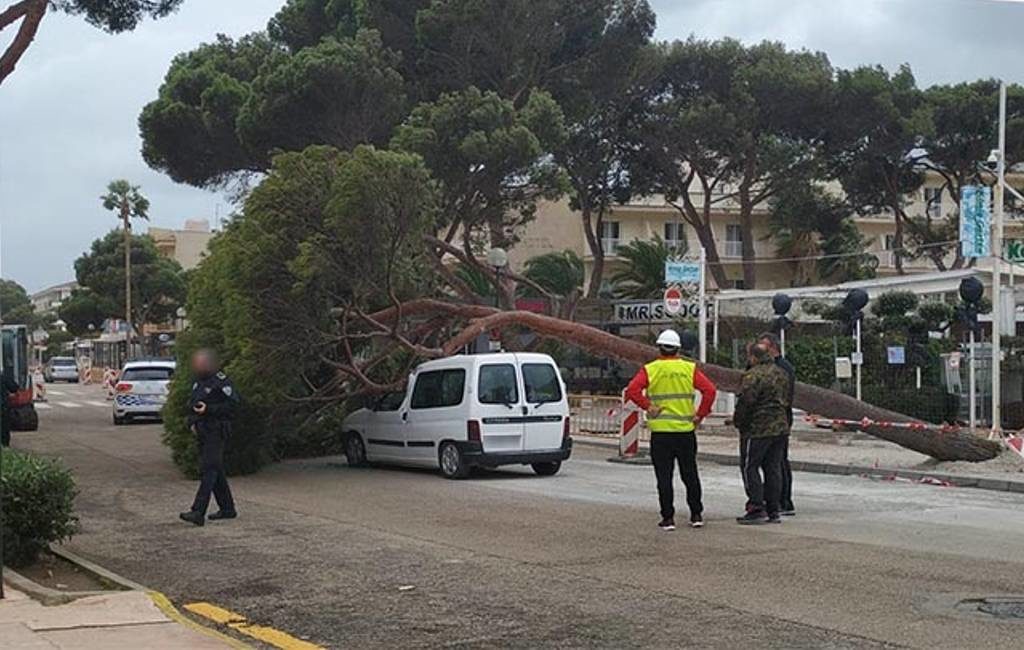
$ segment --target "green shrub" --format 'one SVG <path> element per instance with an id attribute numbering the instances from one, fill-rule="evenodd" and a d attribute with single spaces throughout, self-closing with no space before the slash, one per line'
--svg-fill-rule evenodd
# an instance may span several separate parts
<path id="1" fill-rule="evenodd" d="M 70 472 L 59 462 L 5 449 L 0 470 L 0 481 L 2 485 L 4 517 L 3 524 L 3 562 L 15 567 L 31 564 L 50 542 L 60 542 L 69 538 L 77 531 L 78 520 L 73 514 L 73 504 L 77 490 Z"/>

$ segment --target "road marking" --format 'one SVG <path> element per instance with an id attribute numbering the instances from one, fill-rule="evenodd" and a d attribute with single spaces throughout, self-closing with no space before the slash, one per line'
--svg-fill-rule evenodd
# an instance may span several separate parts
<path id="1" fill-rule="evenodd" d="M 54 402 L 59 406 L 66 408 L 81 408 L 80 404 L 73 402 Z"/>
<path id="2" fill-rule="evenodd" d="M 53 408 L 50 404 L 37 402 L 33 406 L 38 410 L 48 410 Z"/>
<path id="3" fill-rule="evenodd" d="M 59 396 L 64 396 L 68 393 L 61 391 L 51 389 L 47 389 L 47 391 L 50 395 Z"/>
<path id="4" fill-rule="evenodd" d="M 110 403 L 90 400 L 85 402 L 87 404 L 93 406 L 106 408 L 106 407 L 110 406 Z"/>
<path id="5" fill-rule="evenodd" d="M 165 595 L 159 592 L 153 591 L 148 591 L 147 594 L 157 608 L 161 610 L 168 618 L 178 623 L 199 631 L 211 637 L 216 638 L 224 642 L 231 647 L 241 650 L 252 650 L 249 646 L 237 640 L 218 631 L 200 624 L 193 620 L 181 614 Z"/>
<path id="6" fill-rule="evenodd" d="M 298 639 L 288 634 L 272 628 L 251 623 L 242 615 L 205 602 L 185 604 L 183 609 L 203 617 L 267 644 L 283 650 L 324 650 L 322 646 Z"/>

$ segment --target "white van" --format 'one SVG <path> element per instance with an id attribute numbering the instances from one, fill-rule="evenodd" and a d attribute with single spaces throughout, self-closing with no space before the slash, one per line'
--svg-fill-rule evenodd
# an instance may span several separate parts
<path id="1" fill-rule="evenodd" d="M 382 396 L 372 406 L 352 413 L 343 423 L 346 455 L 351 466 L 375 461 L 436 468 L 447 478 L 465 478 L 473 467 L 494 467 L 513 464 L 531 465 L 536 473 L 543 476 L 554 475 L 571 453 L 568 401 L 564 384 L 553 360 L 548 355 L 531 353 L 499 353 L 458 356 L 422 363 L 410 376 L 406 391 Z"/>

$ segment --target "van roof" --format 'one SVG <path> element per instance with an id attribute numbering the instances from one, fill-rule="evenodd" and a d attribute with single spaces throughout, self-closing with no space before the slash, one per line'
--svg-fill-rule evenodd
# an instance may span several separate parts
<path id="1" fill-rule="evenodd" d="M 527 362 L 538 363 L 547 363 L 555 365 L 554 361 L 548 354 L 525 352 L 501 352 L 497 353 L 490 353 L 459 355 L 427 361 L 418 366 L 416 370 L 428 370 L 445 368 L 474 367 L 483 363 L 515 363 L 517 359 L 521 363 Z"/>

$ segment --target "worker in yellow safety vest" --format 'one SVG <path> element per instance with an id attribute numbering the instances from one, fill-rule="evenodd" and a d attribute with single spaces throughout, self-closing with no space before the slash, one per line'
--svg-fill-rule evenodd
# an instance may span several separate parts
<path id="1" fill-rule="evenodd" d="M 701 483 L 696 460 L 697 452 L 696 429 L 710 412 L 716 395 L 716 387 L 698 368 L 696 362 L 692 360 L 697 338 L 692 332 L 684 331 L 682 338 L 675 330 L 664 330 L 655 342 L 659 350 L 659 358 L 642 367 L 631 381 L 626 391 L 626 399 L 645 410 L 651 435 L 650 452 L 656 475 L 661 514 L 660 529 L 668 531 L 675 530 L 674 488 L 674 467 L 678 462 L 682 480 L 685 486 L 691 526 L 698 529 L 704 525 Z M 700 405 L 695 405 L 695 394 L 700 393 Z M 688 358 L 680 356 L 681 350 Z"/>

